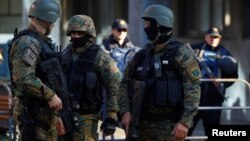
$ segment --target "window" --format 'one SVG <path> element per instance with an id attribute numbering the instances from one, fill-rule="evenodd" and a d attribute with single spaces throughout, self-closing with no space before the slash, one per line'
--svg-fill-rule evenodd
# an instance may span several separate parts
<path id="1" fill-rule="evenodd" d="M 243 32 L 242 30 L 243 34 L 243 38 L 250 38 L 250 11 L 249 7 L 250 5 L 250 1 L 248 0 L 243 0 L 242 7 L 243 5 L 243 15 L 242 13 L 243 17 Z"/>

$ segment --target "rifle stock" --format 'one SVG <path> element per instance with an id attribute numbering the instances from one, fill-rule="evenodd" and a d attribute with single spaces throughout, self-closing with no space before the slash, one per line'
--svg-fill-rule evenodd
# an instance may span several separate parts
<path id="1" fill-rule="evenodd" d="M 134 88 L 134 94 L 135 94 L 133 98 L 133 108 L 134 110 L 132 115 L 132 119 L 129 126 L 128 135 L 126 137 L 126 141 L 138 141 L 140 136 L 139 129 L 140 124 L 139 121 L 141 113 L 141 107 L 143 99 L 143 97 L 145 89 L 145 82 L 143 81 L 135 81 Z"/>
<path id="2" fill-rule="evenodd" d="M 63 105 L 63 108 L 60 113 L 60 117 L 62 118 L 66 132 L 71 132 L 73 131 L 75 127 L 74 118 L 75 116 L 73 112 L 73 109 L 77 109 L 77 103 L 73 100 L 73 96 L 67 92 L 66 82 L 65 82 L 64 78 L 59 61 L 57 58 L 52 58 L 48 60 L 41 63 L 41 67 L 42 71 L 46 73 L 48 81 L 48 85 L 51 89 L 55 91 L 62 101 Z"/>

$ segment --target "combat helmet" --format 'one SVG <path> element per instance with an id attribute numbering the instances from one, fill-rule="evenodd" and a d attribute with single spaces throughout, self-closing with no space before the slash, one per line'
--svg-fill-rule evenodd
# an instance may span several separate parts
<path id="1" fill-rule="evenodd" d="M 148 18 L 152 18 L 156 20 L 159 25 L 166 27 L 173 28 L 174 24 L 174 15 L 172 11 L 172 10 L 165 6 L 161 5 L 152 5 L 148 7 L 145 11 L 143 16 L 142 17 L 143 19 Z"/>
<path id="2" fill-rule="evenodd" d="M 91 35 L 92 37 L 96 37 L 96 33 L 94 24 L 92 18 L 88 17 L 90 16 L 82 15 L 76 15 L 70 18 L 68 26 L 66 31 L 66 35 L 69 36 L 70 36 L 70 33 L 74 31 L 82 31 L 87 34 Z"/>
<path id="3" fill-rule="evenodd" d="M 60 17 L 60 7 L 58 3 L 54 0 L 35 0 L 30 7 L 30 8 L 28 16 L 31 17 L 35 17 L 39 19 L 53 23 Z"/>

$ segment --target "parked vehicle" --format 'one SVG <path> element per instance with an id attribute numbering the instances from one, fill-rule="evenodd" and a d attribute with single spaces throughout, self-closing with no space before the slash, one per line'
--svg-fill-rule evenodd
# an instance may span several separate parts
<path id="1" fill-rule="evenodd" d="M 7 138 L 12 141 L 13 140 L 15 140 L 16 131 L 14 121 L 11 113 L 12 113 L 11 107 L 12 101 L 12 97 L 10 89 L 10 74 L 8 62 L 8 51 L 9 47 L 8 44 L 11 40 L 13 38 L 13 34 L 0 34 L 0 136 L 4 138 Z"/>

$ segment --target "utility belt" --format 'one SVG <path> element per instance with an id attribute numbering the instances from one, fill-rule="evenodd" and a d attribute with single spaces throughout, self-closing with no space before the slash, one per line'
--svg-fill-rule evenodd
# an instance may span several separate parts
<path id="1" fill-rule="evenodd" d="M 100 105 L 98 104 L 90 104 L 87 106 L 80 105 L 80 107 L 78 111 L 76 112 L 79 113 L 80 115 L 93 114 L 99 112 L 101 109 L 101 103 Z"/>
<path id="2" fill-rule="evenodd" d="M 182 110 L 180 109 L 178 110 L 171 110 L 167 112 L 161 113 L 145 112 L 143 112 L 141 116 L 141 120 L 154 121 L 159 121 L 170 120 L 172 122 L 178 122 L 180 119 L 182 115 Z"/>

